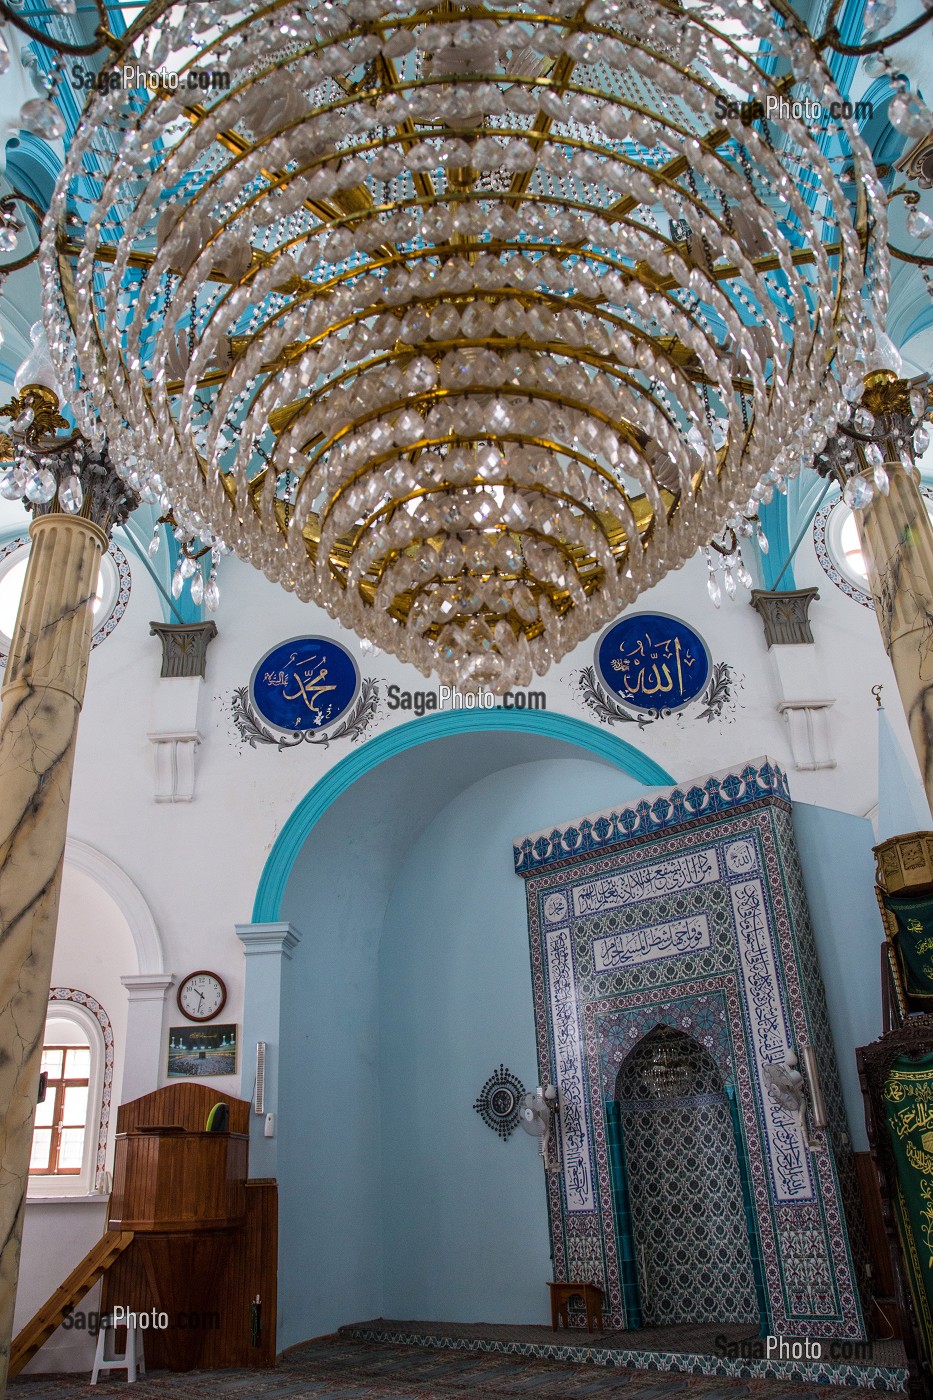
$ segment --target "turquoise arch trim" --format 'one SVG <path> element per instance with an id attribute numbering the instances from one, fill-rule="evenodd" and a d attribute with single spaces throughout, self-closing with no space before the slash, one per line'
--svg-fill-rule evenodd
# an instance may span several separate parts
<path id="1" fill-rule="evenodd" d="M 512 731 L 565 741 L 613 764 L 647 786 L 666 786 L 676 781 L 660 765 L 625 740 L 582 720 L 546 711 L 517 711 L 498 708 L 482 710 L 454 710 L 405 723 L 377 736 L 336 764 L 302 798 L 287 820 L 273 846 L 262 871 L 253 908 L 253 923 L 278 922 L 287 882 L 295 862 L 310 832 L 330 806 L 360 778 L 387 759 L 412 748 L 449 736 L 473 732 Z"/>

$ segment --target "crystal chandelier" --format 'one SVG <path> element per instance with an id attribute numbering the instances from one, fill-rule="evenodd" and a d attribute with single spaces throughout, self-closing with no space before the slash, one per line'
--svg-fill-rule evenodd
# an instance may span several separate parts
<path id="1" fill-rule="evenodd" d="M 449 683 L 504 690 L 539 673 L 713 539 L 742 578 L 741 538 L 756 534 L 758 503 L 823 448 L 847 409 L 887 306 L 884 193 L 854 122 L 827 116 L 840 99 L 822 49 L 788 5 L 627 0 L 515 0 L 489 6 L 403 0 L 159 4 L 146 9 L 123 43 L 141 68 L 178 74 L 174 82 L 94 93 L 44 222 L 48 342 L 83 432 L 108 434 L 111 454 L 133 489 L 159 503 L 192 540 L 232 550 L 369 641 Z"/>

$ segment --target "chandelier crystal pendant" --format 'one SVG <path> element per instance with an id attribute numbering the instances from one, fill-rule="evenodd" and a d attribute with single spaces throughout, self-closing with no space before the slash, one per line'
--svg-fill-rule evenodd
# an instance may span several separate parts
<path id="1" fill-rule="evenodd" d="M 189 3 L 149 6 L 124 42 L 140 66 L 178 73 L 177 84 L 94 94 L 60 177 L 43 233 L 49 343 L 83 432 L 107 431 L 112 456 L 143 498 L 159 500 L 181 531 L 232 550 L 369 641 L 449 683 L 502 690 L 530 680 L 719 535 L 745 574 L 735 538 L 755 534 L 757 505 L 824 446 L 862 375 L 875 324 L 884 325 L 888 276 L 884 195 L 856 125 L 827 115 L 840 97 L 820 49 L 788 5 L 598 0 L 484 5 L 378 0 Z"/>

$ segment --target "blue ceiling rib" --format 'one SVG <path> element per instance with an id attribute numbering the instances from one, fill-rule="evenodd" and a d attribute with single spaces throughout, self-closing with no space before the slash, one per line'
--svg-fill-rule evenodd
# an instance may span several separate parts
<path id="1" fill-rule="evenodd" d="M 41 205 L 43 209 L 47 208 L 62 164 L 54 149 L 46 142 L 22 129 L 18 136 L 13 138 L 6 146 L 6 171 L 10 183 L 21 192 L 28 195 Z"/>

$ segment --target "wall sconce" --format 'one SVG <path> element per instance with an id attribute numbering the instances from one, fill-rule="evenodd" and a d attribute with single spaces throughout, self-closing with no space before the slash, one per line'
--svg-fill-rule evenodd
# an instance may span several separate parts
<path id="1" fill-rule="evenodd" d="M 559 1170 L 556 1124 L 556 1118 L 560 1108 L 560 1099 L 558 1087 L 553 1085 L 537 1086 L 535 1091 L 524 1095 L 520 1112 L 520 1124 L 526 1132 L 539 1140 L 539 1150 L 546 1171 L 555 1172 Z"/>

